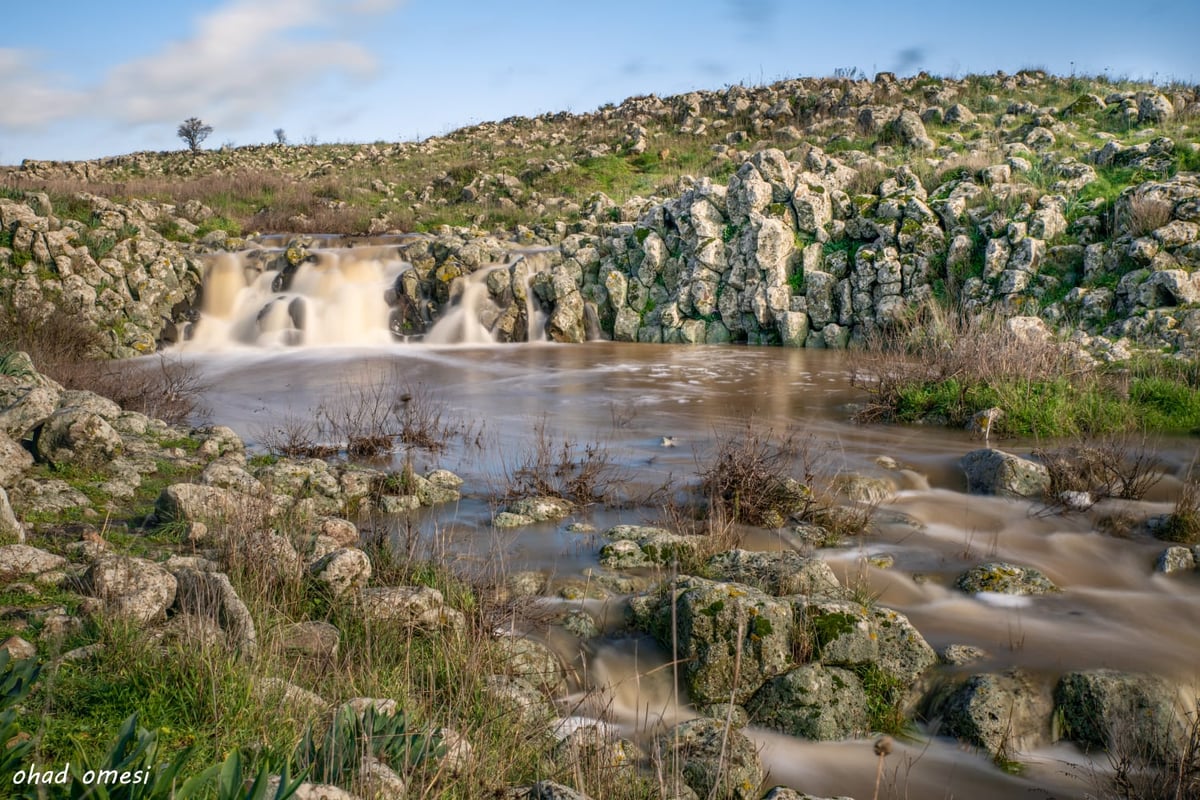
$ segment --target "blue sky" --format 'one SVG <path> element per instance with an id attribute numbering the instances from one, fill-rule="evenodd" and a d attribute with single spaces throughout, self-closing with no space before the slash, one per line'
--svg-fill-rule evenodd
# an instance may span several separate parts
<path id="1" fill-rule="evenodd" d="M 273 142 L 275 128 L 283 128 L 291 141 L 352 142 L 422 138 L 475 122 L 561 110 L 584 112 L 635 94 L 668 94 L 790 77 L 831 75 L 838 67 L 956 75 L 1039 66 L 1064 74 L 1075 72 L 1200 81 L 1200 1 L 1182 0 L 1136 2 L 1019 0 L 992 4 L 958 1 L 825 3 L 790 0 L 491 0 L 173 0 L 166 2 L 45 0 L 5 4 L 0 31 L 0 164 L 27 159 L 78 159 L 182 147 L 174 129 L 188 116 L 198 116 L 216 129 L 205 146 Z"/>

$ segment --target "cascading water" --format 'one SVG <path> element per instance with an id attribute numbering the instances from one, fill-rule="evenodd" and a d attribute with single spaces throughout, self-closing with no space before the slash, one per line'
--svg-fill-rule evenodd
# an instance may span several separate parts
<path id="1" fill-rule="evenodd" d="M 401 257 L 399 247 L 317 248 L 299 256 L 291 249 L 256 249 L 213 257 L 205 274 L 198 320 L 185 329 L 181 350 L 214 351 L 232 347 L 377 346 L 403 341 L 423 341 L 427 343 L 485 345 L 500 342 L 545 340 L 547 315 L 534 287 L 534 279 L 544 273 L 544 261 L 533 252 L 517 253 L 513 261 L 482 267 L 473 272 L 447 279 L 440 296 L 450 301 L 442 308 L 429 297 L 438 295 L 435 276 L 423 276 Z"/>

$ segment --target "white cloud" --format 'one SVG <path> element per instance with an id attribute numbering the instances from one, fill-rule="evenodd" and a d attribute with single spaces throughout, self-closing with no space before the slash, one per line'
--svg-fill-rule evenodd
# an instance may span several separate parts
<path id="1" fill-rule="evenodd" d="M 39 69 L 35 55 L 28 51 L 10 48 L 0 48 L 0 117 L 0 128 L 25 129 L 37 129 L 52 122 L 72 116 L 78 111 L 84 98 L 81 93 L 56 87 L 50 83 L 50 77 Z"/>
<path id="2" fill-rule="evenodd" d="M 377 64 L 371 52 L 344 34 L 351 26 L 338 24 L 353 16 L 384 13 L 397 7 L 402 0 L 359 0 L 348 7 L 334 0 L 230 0 L 198 19 L 189 37 L 170 42 L 153 54 L 117 65 L 85 92 L 57 88 L 49 75 L 38 70 L 27 52 L 0 49 L 0 127 L 36 127 L 56 121 L 80 117 L 104 117 L 121 124 L 170 123 L 186 116 L 200 116 L 212 124 L 241 125 L 257 114 L 278 109 L 303 99 L 303 93 L 331 74 L 359 79 L 371 75 Z"/>

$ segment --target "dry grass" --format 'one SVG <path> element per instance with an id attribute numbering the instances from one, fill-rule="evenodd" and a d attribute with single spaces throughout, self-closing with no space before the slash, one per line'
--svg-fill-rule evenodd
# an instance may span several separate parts
<path id="1" fill-rule="evenodd" d="M 1160 539 L 1185 544 L 1200 544 L 1200 472 L 1196 461 L 1193 461 L 1186 473 L 1181 494 L 1174 511 L 1167 518 L 1165 523 L 1157 532 Z"/>
<path id="2" fill-rule="evenodd" d="M 1117 224 L 1135 238 L 1144 236 L 1165 225 L 1172 220 L 1174 205 L 1170 202 L 1157 197 L 1138 195 L 1136 194 L 1129 199 L 1125 213 Z"/>
<path id="3" fill-rule="evenodd" d="M 1116 730 L 1105 752 L 1111 769 L 1109 773 L 1093 773 L 1091 777 L 1098 790 L 1101 800 L 1195 800 L 1200 797 L 1200 704 L 1185 716 L 1183 735 L 1177 745 L 1141 739 L 1133 730 Z M 1173 757 L 1165 763 L 1155 755 L 1164 747 Z"/>
<path id="4" fill-rule="evenodd" d="M 547 430 L 545 418 L 535 424 L 531 443 L 524 453 L 520 464 L 514 469 L 506 469 L 505 485 L 500 492 L 500 499 L 506 502 L 526 497 L 543 496 L 558 497 L 579 505 L 587 505 L 614 501 L 627 483 L 627 474 L 613 460 L 607 446 L 599 442 L 588 442 L 581 445 L 573 440 L 565 438 L 555 440 Z"/>
<path id="5" fill-rule="evenodd" d="M 803 515 L 813 502 L 809 464 L 805 465 L 805 483 L 790 477 L 786 473 L 801 451 L 800 437 L 796 431 L 788 431 L 778 435 L 771 429 L 763 429 L 751 421 L 736 433 L 718 436 L 715 451 L 707 465 L 700 471 L 701 491 L 731 522 L 772 527 L 781 527 L 791 514 Z"/>

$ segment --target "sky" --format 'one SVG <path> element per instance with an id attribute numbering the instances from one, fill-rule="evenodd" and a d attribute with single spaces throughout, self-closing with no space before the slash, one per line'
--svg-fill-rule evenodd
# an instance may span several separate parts
<path id="1" fill-rule="evenodd" d="M 406 141 L 442 134 L 462 126 L 512 116 L 564 111 L 581 113 L 640 94 L 665 95 L 854 70 L 955 76 L 1038 67 L 1062 74 L 1105 74 L 1155 80 L 1200 81 L 1200 3 L 1195 0 L 1094 1 L 1026 0 L 982 4 L 971 0 L 822 2 L 802 0 L 249 0 L 47 0 L 6 3 L 0 18 L 0 165 L 31 159 L 74 160 L 184 147 L 175 130 L 184 119 L 197 116 L 215 129 L 203 147 L 272 143 L 279 128 L 292 143 Z"/>

